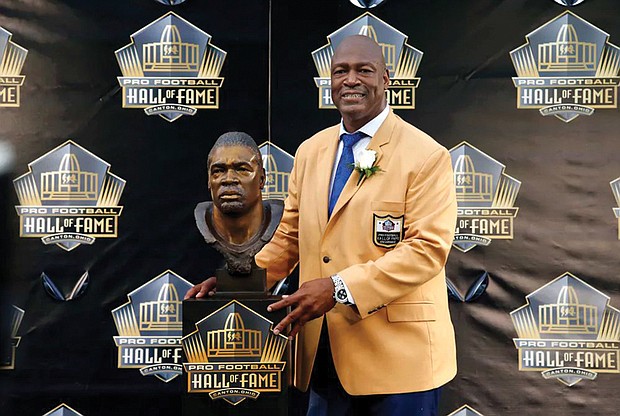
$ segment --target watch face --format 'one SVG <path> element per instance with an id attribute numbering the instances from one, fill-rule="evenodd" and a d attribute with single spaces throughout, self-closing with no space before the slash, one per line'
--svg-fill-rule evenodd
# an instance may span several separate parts
<path id="1" fill-rule="evenodd" d="M 346 290 L 343 289 L 339 289 L 336 294 L 337 300 L 343 302 L 347 300 L 347 295 Z"/>

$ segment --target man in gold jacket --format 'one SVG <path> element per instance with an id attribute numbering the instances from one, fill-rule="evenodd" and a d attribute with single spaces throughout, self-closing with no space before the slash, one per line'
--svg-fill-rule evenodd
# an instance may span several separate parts
<path id="1" fill-rule="evenodd" d="M 337 48 L 331 63 L 332 98 L 342 117 L 342 124 L 323 130 L 301 144 L 296 155 L 283 217 L 273 238 L 256 257 L 257 264 L 268 271 L 268 286 L 287 276 L 299 262 L 300 268 L 300 289 L 272 305 L 270 311 L 291 306 L 293 311 L 275 326 L 274 332 L 285 332 L 290 325 L 289 337 L 296 337 L 295 384 L 302 392 L 311 387 L 308 415 L 352 414 L 436 416 L 440 387 L 456 376 L 456 360 L 454 332 L 449 315 L 444 267 L 452 242 L 456 218 L 456 203 L 450 155 L 447 150 L 427 135 L 396 116 L 386 103 L 385 90 L 390 82 L 380 46 L 368 37 L 353 36 L 343 40 Z M 361 170 L 353 170 L 351 161 Z"/>

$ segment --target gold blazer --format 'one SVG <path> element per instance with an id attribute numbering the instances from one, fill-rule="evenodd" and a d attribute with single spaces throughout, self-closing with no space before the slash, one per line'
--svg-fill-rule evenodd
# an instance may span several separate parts
<path id="1" fill-rule="evenodd" d="M 348 393 L 354 395 L 387 394 L 428 390 L 445 384 L 457 374 L 454 331 L 449 315 L 444 267 L 452 243 L 456 217 L 456 202 L 451 161 L 448 151 L 427 135 L 391 112 L 367 147 L 377 152 L 375 164 L 382 170 L 360 181 L 358 172 L 353 172 L 345 186 L 330 218 L 327 212 L 330 180 L 338 143 L 339 125 L 323 130 L 301 144 L 296 154 L 283 217 L 273 238 L 256 257 L 257 264 L 268 271 L 268 287 L 289 274 L 300 263 L 300 283 L 338 273 L 346 283 L 355 301 L 355 307 L 338 304 L 326 314 L 333 359 L 341 383 Z M 296 356 L 294 360 L 294 384 L 304 392 L 308 388 L 323 318 L 307 322 L 296 339 Z"/>

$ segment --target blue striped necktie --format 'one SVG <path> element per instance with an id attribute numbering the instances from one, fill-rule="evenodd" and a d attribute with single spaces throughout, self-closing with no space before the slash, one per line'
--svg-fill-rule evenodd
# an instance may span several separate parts
<path id="1" fill-rule="evenodd" d="M 354 162 L 353 147 L 358 141 L 367 136 L 367 135 L 359 131 L 352 134 L 345 133 L 341 135 L 340 139 L 343 143 L 343 150 L 339 161 L 337 167 L 334 179 L 328 207 L 328 216 L 330 217 L 338 199 L 353 169 L 351 166 Z"/>

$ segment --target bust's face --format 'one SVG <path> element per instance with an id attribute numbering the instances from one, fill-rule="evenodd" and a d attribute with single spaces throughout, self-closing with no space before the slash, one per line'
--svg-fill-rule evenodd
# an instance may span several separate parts
<path id="1" fill-rule="evenodd" d="M 226 215 L 239 216 L 249 212 L 252 207 L 261 202 L 261 190 L 264 184 L 265 177 L 263 168 L 255 154 L 246 146 L 221 146 L 212 153 L 208 168 L 209 180 L 209 187 L 215 207 Z"/>

